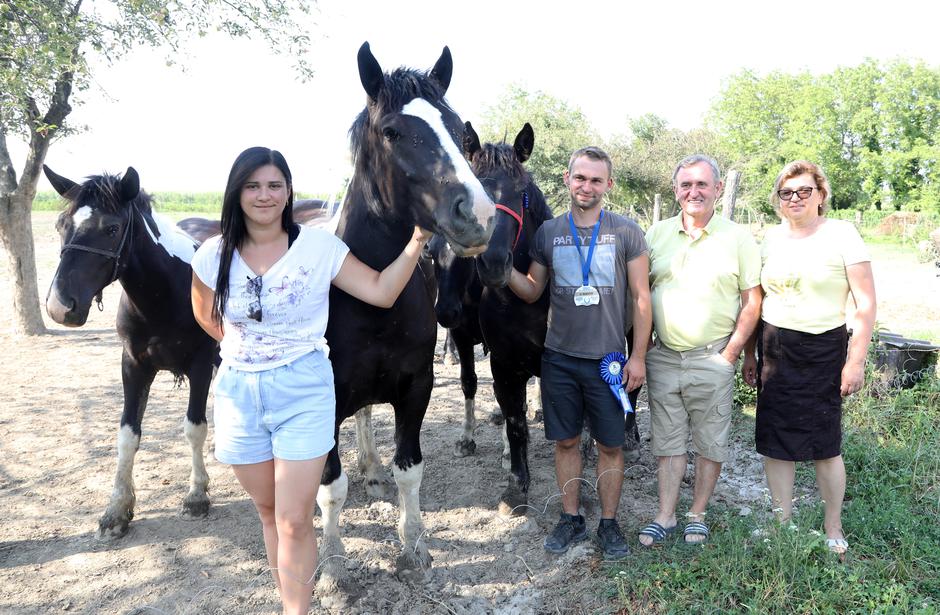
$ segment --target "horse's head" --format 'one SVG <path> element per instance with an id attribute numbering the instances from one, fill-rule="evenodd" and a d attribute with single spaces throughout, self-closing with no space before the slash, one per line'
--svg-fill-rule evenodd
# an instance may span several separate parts
<path id="1" fill-rule="evenodd" d="M 459 324 L 463 309 L 463 303 L 468 292 L 474 273 L 474 266 L 473 259 L 459 257 L 445 240 L 439 235 L 435 235 L 427 245 L 426 250 L 433 263 L 438 292 L 435 308 L 437 321 L 442 327 L 453 328 Z"/>
<path id="2" fill-rule="evenodd" d="M 92 300 L 109 284 L 119 277 L 126 264 L 133 232 L 134 218 L 132 208 L 140 193 L 138 173 L 130 166 L 123 177 L 104 175 L 90 177 L 81 185 L 58 175 L 44 165 L 44 172 L 55 190 L 69 202 L 65 210 L 59 215 L 56 226 L 61 238 L 60 261 L 49 290 L 46 301 L 46 311 L 55 322 L 69 326 L 82 326 L 86 321 Z"/>
<path id="3" fill-rule="evenodd" d="M 434 67 L 426 73 L 404 68 L 385 74 L 370 50 L 368 43 L 364 43 L 358 53 L 359 75 L 367 96 L 367 106 L 360 114 L 350 131 L 356 179 L 369 207 L 378 215 L 413 222 L 443 235 L 459 256 L 476 255 L 483 250 L 493 230 L 495 211 L 493 202 L 472 172 L 461 151 L 464 124 L 443 98 L 452 75 L 452 58 L 446 46 Z"/>
<path id="4" fill-rule="evenodd" d="M 534 132 L 530 124 L 526 123 L 516 137 L 512 146 L 505 143 L 481 143 L 471 124 L 467 122 L 465 129 L 464 151 L 470 160 L 474 172 L 499 205 L 499 215 L 487 249 L 477 257 L 477 270 L 483 284 L 492 287 L 502 287 L 508 284 L 513 264 L 522 271 L 527 271 L 530 259 L 528 255 L 529 247 L 539 226 L 551 216 L 543 195 L 522 165 L 531 155 L 534 144 Z"/>

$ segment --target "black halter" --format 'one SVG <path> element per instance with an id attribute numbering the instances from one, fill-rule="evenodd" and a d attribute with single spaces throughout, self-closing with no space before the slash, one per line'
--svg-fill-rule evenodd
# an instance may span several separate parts
<path id="1" fill-rule="evenodd" d="M 114 260 L 114 265 L 111 276 L 109 280 L 96 295 L 95 298 L 99 311 L 103 311 L 103 306 L 102 297 L 103 289 L 118 279 L 121 265 L 121 257 L 128 239 L 132 234 L 137 211 L 134 203 L 132 202 L 129 207 L 128 216 L 128 222 L 125 227 L 121 240 L 116 250 L 110 250 L 92 247 L 81 244 L 70 242 L 63 246 L 60 252 L 60 267 L 62 256 L 69 250 L 74 250 L 87 252 L 100 255 Z"/>

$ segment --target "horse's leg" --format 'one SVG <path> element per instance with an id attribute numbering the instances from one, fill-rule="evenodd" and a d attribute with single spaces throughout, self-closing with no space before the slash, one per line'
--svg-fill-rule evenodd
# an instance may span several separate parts
<path id="1" fill-rule="evenodd" d="M 460 360 L 459 347 L 454 338 L 451 329 L 445 327 L 445 339 L 443 345 L 443 364 L 449 366 L 456 364 Z"/>
<path id="2" fill-rule="evenodd" d="M 183 502 L 182 513 L 187 516 L 198 517 L 207 516 L 209 508 L 208 485 L 209 479 L 204 460 L 204 449 L 208 428 L 206 417 L 206 404 L 211 381 L 213 366 L 210 352 L 205 352 L 203 357 L 198 358 L 189 369 L 190 393 L 186 419 L 184 423 L 184 433 L 191 447 L 192 457 L 192 468 L 190 478 L 190 489 Z"/>
<path id="3" fill-rule="evenodd" d="M 393 495 L 393 482 L 382 463 L 377 450 L 372 423 L 372 405 L 367 405 L 358 410 L 355 415 L 358 452 L 358 464 L 366 494 L 376 499 L 390 499 Z"/>
<path id="4" fill-rule="evenodd" d="M 510 470 L 507 487 L 501 495 L 498 507 L 500 513 L 506 515 L 525 515 L 530 477 L 527 458 L 528 428 L 525 403 L 526 387 L 529 375 L 510 365 L 499 357 L 491 355 L 491 367 L 495 395 L 505 418 L 505 430 L 510 452 Z"/>
<path id="5" fill-rule="evenodd" d="M 452 339 L 458 351 L 461 373 L 460 372 L 461 385 L 465 403 L 464 413 L 463 432 L 461 438 L 455 445 L 455 456 L 464 457 L 475 454 L 476 444 L 474 440 L 474 432 L 476 424 L 475 413 L 475 398 L 478 380 L 475 370 L 474 343 L 472 337 L 460 328 L 456 328 L 451 331 Z"/>
<path id="6" fill-rule="evenodd" d="M 346 606 L 357 598 L 360 588 L 354 578 L 349 575 L 346 565 L 345 549 L 340 536 L 339 519 L 348 494 L 348 476 L 342 469 L 338 453 L 338 425 L 335 433 L 336 443 L 328 454 L 316 500 L 321 512 L 322 538 L 319 549 L 319 579 L 316 586 L 316 593 L 333 595 L 329 600 L 331 608 Z"/>
<path id="7" fill-rule="evenodd" d="M 398 487 L 400 514 L 398 529 L 399 537 L 402 543 L 402 551 L 396 560 L 396 573 L 400 579 L 408 581 L 423 580 L 426 570 L 430 568 L 432 558 L 423 540 L 424 526 L 421 516 L 419 493 L 423 475 L 424 465 L 420 447 L 420 431 L 430 398 L 433 381 L 432 367 L 430 362 L 426 371 L 401 387 L 399 400 L 394 403 L 396 426 L 396 452 L 393 463 L 393 474 Z"/>
<path id="8" fill-rule="evenodd" d="M 528 382 L 526 388 L 526 399 L 527 415 L 532 422 L 542 422 L 543 418 L 543 411 L 541 406 L 540 387 L 540 380 L 538 376 L 533 376 Z"/>
<path id="9" fill-rule="evenodd" d="M 136 498 L 133 479 L 133 468 L 135 456 L 140 444 L 142 418 L 145 411 L 151 385 L 156 373 L 154 369 L 142 366 L 129 357 L 125 350 L 122 355 L 122 378 L 124 394 L 124 404 L 117 441 L 118 459 L 114 485 L 109 505 L 99 520 L 99 537 L 119 538 L 127 533 L 129 523 L 133 517 Z"/>
<path id="10" fill-rule="evenodd" d="M 625 439 L 623 447 L 625 461 L 634 462 L 638 461 L 640 457 L 640 439 L 636 417 L 636 412 L 639 395 L 642 387 L 638 387 L 632 391 L 628 392 L 628 398 L 634 411 L 625 415 Z M 626 337 L 628 355 L 632 353 L 634 342 L 633 330 L 631 328 Z"/>

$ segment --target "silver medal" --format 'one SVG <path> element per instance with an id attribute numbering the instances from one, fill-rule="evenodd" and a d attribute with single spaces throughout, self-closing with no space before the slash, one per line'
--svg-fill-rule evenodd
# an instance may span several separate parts
<path id="1" fill-rule="evenodd" d="M 587 306 L 599 304 L 600 298 L 599 292 L 593 286 L 587 285 L 583 285 L 576 290 L 574 296 L 574 301 L 576 306 Z"/>

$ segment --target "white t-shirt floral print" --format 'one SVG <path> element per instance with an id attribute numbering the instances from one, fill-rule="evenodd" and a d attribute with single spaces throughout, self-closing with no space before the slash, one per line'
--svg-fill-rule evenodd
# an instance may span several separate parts
<path id="1" fill-rule="evenodd" d="M 339 238 L 321 228 L 301 227 L 300 233 L 287 252 L 260 279 L 260 295 L 256 291 L 258 277 L 241 258 L 237 250 L 233 253 L 229 281 L 229 293 L 223 318 L 224 336 L 220 346 L 221 359 L 227 366 L 246 371 L 261 371 L 285 365 L 310 352 L 320 350 L 329 353 L 325 337 L 328 315 L 330 284 L 341 268 L 349 249 Z M 193 271 L 203 283 L 215 291 L 220 259 L 219 249 L 222 238 L 217 236 L 207 240 L 197 251 L 192 262 Z M 256 307 L 260 296 L 261 322 L 248 316 Z"/>

